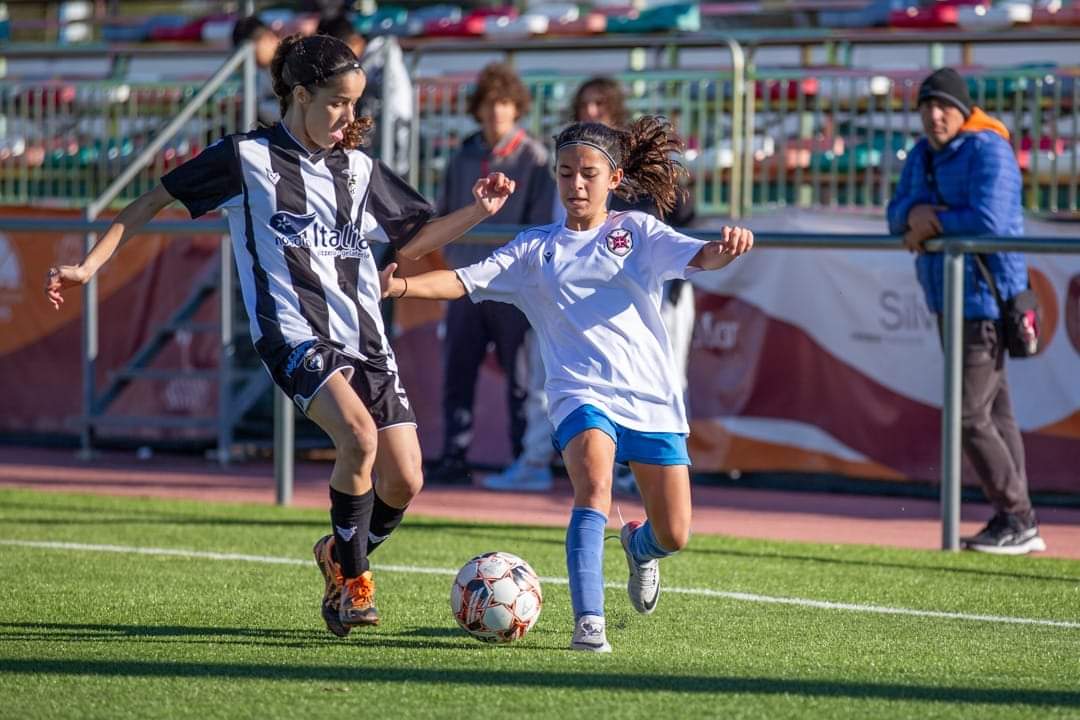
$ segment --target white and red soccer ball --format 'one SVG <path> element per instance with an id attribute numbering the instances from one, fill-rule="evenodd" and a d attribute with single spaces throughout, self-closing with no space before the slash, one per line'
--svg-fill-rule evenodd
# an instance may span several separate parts
<path id="1" fill-rule="evenodd" d="M 451 589 L 451 609 L 456 620 L 465 631 L 480 641 L 491 643 L 508 643 L 521 638 L 532 628 L 540 614 L 543 600 L 539 579 L 529 564 L 516 555 L 504 552 L 488 552 L 470 559 L 457 574 Z"/>

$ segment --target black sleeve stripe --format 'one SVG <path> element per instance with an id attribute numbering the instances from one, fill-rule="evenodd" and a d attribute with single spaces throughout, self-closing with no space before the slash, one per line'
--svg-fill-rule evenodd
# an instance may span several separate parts
<path id="1" fill-rule="evenodd" d="M 243 193 L 238 164 L 238 155 L 235 148 L 235 136 L 228 136 L 204 149 L 200 154 L 163 176 L 161 182 L 166 191 L 185 206 L 193 219 L 201 216 L 219 207 L 229 200 Z"/>
<path id="2" fill-rule="evenodd" d="M 436 213 L 431 204 L 380 160 L 373 163 L 368 190 L 367 207 L 396 249 L 406 245 Z"/>

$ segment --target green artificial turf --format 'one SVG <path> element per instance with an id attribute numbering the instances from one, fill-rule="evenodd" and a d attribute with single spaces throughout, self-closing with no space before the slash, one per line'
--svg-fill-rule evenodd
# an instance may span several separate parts
<path id="1" fill-rule="evenodd" d="M 322 579 L 310 559 L 310 547 L 328 525 L 324 511 L 0 490 L 0 541 L 44 541 L 241 554 L 295 561 L 281 563 L 0 544 L 0 716 L 7 718 L 401 718 L 635 717 L 1018 718 L 1080 717 L 1080 566 L 1076 561 L 756 541 L 695 535 L 689 550 L 661 564 L 666 591 L 654 616 L 638 616 L 618 587 L 606 591 L 611 656 L 568 652 L 572 620 L 566 584 L 545 581 L 543 615 L 525 640 L 496 648 L 473 641 L 458 629 L 448 609 L 451 573 L 472 555 L 493 549 L 522 555 L 545 578 L 565 578 L 562 530 L 412 518 L 373 557 L 383 624 L 337 640 L 324 629 L 318 610 Z M 954 613 L 1066 621 L 1074 627 L 890 614 L 765 602 L 760 596 Z M 606 579 L 621 585 L 627 572 L 617 538 L 606 544 Z M 701 594 L 702 590 L 753 594 L 746 599 Z"/>

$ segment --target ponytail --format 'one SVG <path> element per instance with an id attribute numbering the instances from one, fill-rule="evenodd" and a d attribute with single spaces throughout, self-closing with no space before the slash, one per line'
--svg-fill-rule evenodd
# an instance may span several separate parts
<path id="1" fill-rule="evenodd" d="M 280 114 L 284 118 L 292 99 L 292 88 L 283 76 L 286 60 L 304 36 L 298 33 L 282 39 L 277 48 L 270 64 L 270 69 L 273 91 L 279 102 Z"/>
<path id="2" fill-rule="evenodd" d="M 643 116 L 632 123 L 623 135 L 625 151 L 622 163 L 625 179 L 615 191 L 617 195 L 631 201 L 642 196 L 652 198 L 663 216 L 673 210 L 680 195 L 684 193 L 680 183 L 686 175 L 686 169 L 677 158 L 684 151 L 684 145 L 667 119 L 659 116 Z"/>

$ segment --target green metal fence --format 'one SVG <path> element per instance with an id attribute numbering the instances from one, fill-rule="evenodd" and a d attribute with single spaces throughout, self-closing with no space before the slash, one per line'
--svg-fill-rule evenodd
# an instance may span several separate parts
<path id="1" fill-rule="evenodd" d="M 634 114 L 661 114 L 671 118 L 687 141 L 688 148 L 684 159 L 693 180 L 691 187 L 699 213 L 714 215 L 731 213 L 733 180 L 738 180 L 742 160 L 739 110 L 742 104 L 736 100 L 737 78 L 729 71 L 649 71 L 614 76 L 626 87 L 628 105 Z M 434 199 L 439 194 L 448 160 L 464 138 L 478 129 L 478 124 L 466 113 L 467 100 L 473 89 L 472 79 L 436 78 L 416 81 L 418 141 L 414 149 L 411 179 L 422 193 Z M 529 75 L 523 78 L 532 98 L 532 108 L 520 122 L 532 135 L 550 144 L 552 137 L 571 120 L 571 102 L 576 89 L 590 76 L 560 74 L 547 76 Z"/>
<path id="2" fill-rule="evenodd" d="M 926 72 L 886 73 L 839 68 L 811 70 L 751 69 L 748 74 L 747 133 L 759 148 L 745 174 L 753 189 L 745 194 L 749 209 L 781 206 L 861 208 L 881 209 L 889 200 L 908 152 L 922 134 L 917 108 L 917 89 Z M 1024 177 L 1024 203 L 1028 210 L 1049 213 L 1078 213 L 1080 136 L 1080 69 L 1036 67 L 969 75 L 969 91 L 979 107 L 1006 124 Z"/>
<path id="3" fill-rule="evenodd" d="M 195 95 L 205 82 L 162 84 L 99 81 L 33 83 L 25 82 L 0 82 L 0 203 L 15 205 L 51 205 L 81 207 L 101 193 L 153 139 L 157 131 L 168 123 Z M 128 186 L 118 200 L 130 200 L 147 190 L 162 174 L 199 153 L 208 144 L 241 128 L 242 107 L 240 82 L 228 82 L 210 98 L 183 129 Z"/>
<path id="4" fill-rule="evenodd" d="M 676 121 L 687 143 L 686 164 L 692 176 L 691 190 L 699 215 L 737 215 L 778 207 L 825 208 L 880 211 L 891 195 L 908 152 L 921 133 L 916 104 L 917 86 L 928 70 L 883 72 L 850 67 L 744 68 L 738 43 L 716 41 L 716 66 L 707 69 L 651 68 L 619 74 L 634 113 L 662 113 Z M 0 79 L 0 203 L 19 205 L 60 205 L 81 207 L 99 194 L 195 93 L 202 83 L 149 84 L 117 81 L 27 82 Z M 1080 214 L 1080 68 L 1034 67 L 970 73 L 970 89 L 978 104 L 1007 125 L 1024 176 L 1026 209 L 1055 216 Z M 477 125 L 465 110 L 474 75 L 415 78 L 416 101 L 410 179 L 429 199 L 438 197 L 448 157 Z M 137 196 L 160 176 L 224 134 L 241 130 L 239 84 L 231 81 L 219 89 L 188 124 L 130 184 L 118 203 Z M 524 74 L 535 103 L 522 124 L 545 142 L 569 119 L 569 104 L 577 87 L 592 73 Z M 570 47 L 552 47 L 549 52 L 567 55 Z M 527 44 L 516 51 L 538 50 Z"/>

